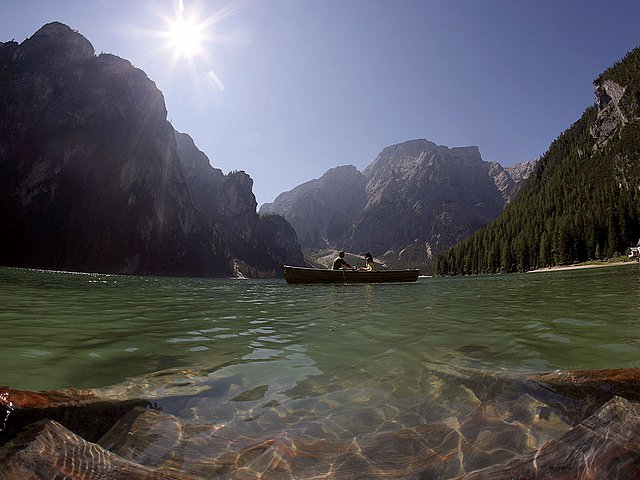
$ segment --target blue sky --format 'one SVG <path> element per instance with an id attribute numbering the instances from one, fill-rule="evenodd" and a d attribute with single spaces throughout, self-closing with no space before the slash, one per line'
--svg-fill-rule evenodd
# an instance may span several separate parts
<path id="1" fill-rule="evenodd" d="M 273 201 L 276 196 L 339 165 L 352 164 L 363 170 L 384 147 L 420 137 L 448 147 L 478 145 L 483 158 L 506 166 L 536 158 L 594 102 L 592 80 L 640 43 L 640 1 L 634 0 L 334 0 L 240 0 L 233 1 L 191 0 L 3 0 L 0 21 L 0 41 L 23 41 L 44 24 L 58 20 L 85 35 L 98 52 L 109 52 L 125 58 L 146 72 L 164 94 L 170 120 L 178 131 L 189 133 L 214 166 L 224 171 L 245 170 L 253 179 L 258 204 Z M 179 13 L 202 27 L 200 49 L 195 55 L 177 52 L 166 33 Z"/>

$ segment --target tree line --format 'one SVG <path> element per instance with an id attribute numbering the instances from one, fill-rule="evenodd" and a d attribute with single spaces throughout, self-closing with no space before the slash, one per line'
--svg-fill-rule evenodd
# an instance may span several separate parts
<path id="1" fill-rule="evenodd" d="M 435 273 L 440 275 L 485 274 L 522 271 L 610 257 L 625 254 L 631 245 L 636 245 L 640 236 L 640 93 L 640 49 L 635 49 L 621 61 L 602 74 L 595 82 L 610 79 L 627 87 L 621 105 L 628 122 L 604 145 L 596 145 L 596 139 L 590 134 L 590 127 L 596 122 L 598 111 L 596 106 L 589 107 L 580 119 L 555 140 L 540 160 L 530 178 L 517 197 L 496 220 L 460 242 L 436 259 Z"/>

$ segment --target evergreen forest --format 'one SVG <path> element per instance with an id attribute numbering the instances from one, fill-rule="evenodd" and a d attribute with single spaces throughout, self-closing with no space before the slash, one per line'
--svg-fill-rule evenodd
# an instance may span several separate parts
<path id="1" fill-rule="evenodd" d="M 597 104 L 587 108 L 582 117 L 554 141 L 538 163 L 527 184 L 496 220 L 460 242 L 437 258 L 435 268 L 436 275 L 457 275 L 520 272 L 541 268 L 609 258 L 626 254 L 630 246 L 635 246 L 640 238 L 640 48 L 636 48 L 594 81 L 596 87 L 610 81 L 624 88 L 624 94 L 615 107 L 626 119 L 604 141 L 593 136 L 594 126 L 603 121 L 602 116 L 607 114 Z"/>

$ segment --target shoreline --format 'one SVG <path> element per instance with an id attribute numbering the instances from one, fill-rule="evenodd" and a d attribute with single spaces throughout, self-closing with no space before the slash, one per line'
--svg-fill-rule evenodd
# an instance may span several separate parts
<path id="1" fill-rule="evenodd" d="M 527 271 L 526 273 L 537 273 L 559 271 L 573 270 L 593 268 L 598 268 L 615 266 L 630 265 L 637 265 L 639 262 L 631 261 L 620 261 L 618 262 L 607 263 L 589 264 L 572 265 L 564 266 L 548 267 L 534 270 Z"/>

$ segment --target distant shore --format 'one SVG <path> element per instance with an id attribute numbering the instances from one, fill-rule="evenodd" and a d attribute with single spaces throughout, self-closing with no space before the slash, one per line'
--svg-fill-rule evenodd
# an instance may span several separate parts
<path id="1" fill-rule="evenodd" d="M 528 271 L 527 273 L 535 273 L 555 271 L 561 271 L 581 269 L 594 268 L 627 265 L 631 265 L 638 264 L 638 262 L 632 261 L 619 261 L 607 263 L 608 262 L 594 263 L 573 265 L 563 266 L 558 266 L 542 268 Z"/>

